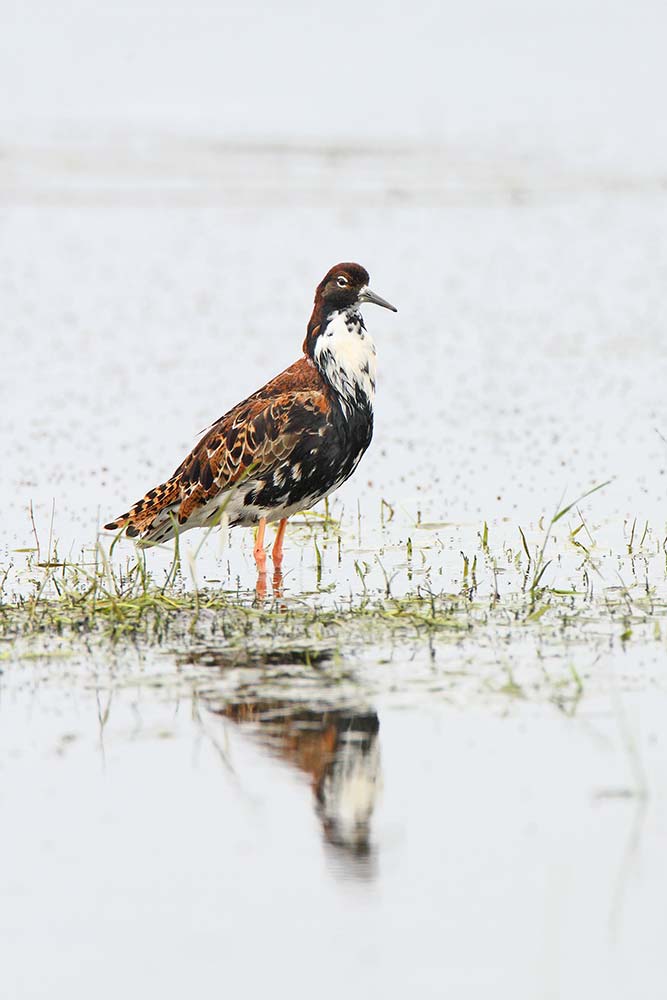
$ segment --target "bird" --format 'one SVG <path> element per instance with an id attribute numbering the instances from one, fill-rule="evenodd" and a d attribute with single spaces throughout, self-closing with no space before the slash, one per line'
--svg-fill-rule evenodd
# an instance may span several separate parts
<path id="1" fill-rule="evenodd" d="M 129 510 L 104 526 L 107 531 L 122 531 L 141 545 L 160 544 L 193 527 L 213 527 L 224 519 L 231 526 L 256 527 L 254 558 L 259 574 L 266 573 L 265 530 L 268 523 L 279 521 L 272 552 L 274 568 L 279 570 L 283 560 L 283 543 L 288 519 L 330 495 L 352 475 L 371 442 L 376 381 L 376 348 L 363 320 L 361 306 L 372 303 L 397 313 L 396 308 L 369 288 L 369 273 L 358 263 L 344 262 L 331 267 L 317 287 L 300 359 L 214 422 L 169 479 L 145 493 Z"/>

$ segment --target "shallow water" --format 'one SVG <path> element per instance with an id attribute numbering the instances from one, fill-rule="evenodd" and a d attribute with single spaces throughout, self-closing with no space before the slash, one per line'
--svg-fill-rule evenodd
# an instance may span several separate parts
<path id="1" fill-rule="evenodd" d="M 318 47 L 296 58 L 303 12 L 297 1 L 257 18 L 252 37 L 268 72 L 284 69 L 280 88 L 257 76 L 232 100 L 248 58 L 247 13 L 198 8 L 185 17 L 177 3 L 115 9 L 103 22 L 71 4 L 72 30 L 55 32 L 50 13 L 31 0 L 34 17 L 12 20 L 0 66 L 0 82 L 16 99 L 0 109 L 0 431 L 2 443 L 0 577 L 5 600 L 35 592 L 47 558 L 93 561 L 98 528 L 172 471 L 203 427 L 298 357 L 316 283 L 335 259 L 359 259 L 399 314 L 367 309 L 380 363 L 375 441 L 354 478 L 332 498 L 328 520 L 310 515 L 289 527 L 283 580 L 259 604 L 275 615 L 243 634 L 208 610 L 195 623 L 185 611 L 153 642 L 142 633 L 113 643 L 96 631 L 20 634 L 3 618 L 0 645 L 0 986 L 8 998 L 218 995 L 224 987 L 258 997 L 288 982 L 293 996 L 375 993 L 442 997 L 659 997 L 666 970 L 662 940 L 667 771 L 665 748 L 667 376 L 667 167 L 661 10 L 640 3 L 630 24 L 623 6 L 505 5 L 501 16 L 485 4 L 411 12 L 409 47 L 393 7 L 375 28 L 377 70 L 360 102 L 357 75 L 329 75 L 308 107 L 301 83 Z M 182 538 L 182 585 L 229 591 L 252 620 L 255 579 L 250 532 L 215 534 Z M 435 623 L 404 612 L 393 598 L 453 595 Z M 348 37 L 343 15 L 328 27 L 353 62 L 370 52 L 364 32 Z M 527 596 L 543 543 L 547 591 L 533 607 Z M 172 74 L 174 47 L 200 53 L 188 78 Z M 27 84 L 72 56 L 78 56 L 43 94 Z M 148 552 L 147 566 L 160 583 L 172 564 L 170 550 Z M 553 512 L 606 480 L 611 481 L 548 529 Z M 124 542 L 112 555 L 117 567 L 135 558 Z M 222 59 L 215 33 L 233 17 Z M 333 608 L 341 621 L 325 628 L 318 615 Z M 141 39 L 133 19 L 152 26 Z"/>
<path id="2" fill-rule="evenodd" d="M 258 995 L 287 976 L 298 996 L 314 986 L 326 997 L 385 983 L 394 996 L 415 988 L 427 996 L 482 996 L 489 989 L 518 996 L 657 995 L 654 988 L 662 966 L 663 852 L 667 764 L 661 735 L 666 689 L 650 683 L 651 699 L 639 694 L 585 700 L 574 717 L 507 697 L 453 706 L 445 697 L 401 690 L 368 696 L 362 675 L 340 696 L 322 675 L 308 694 L 239 703 L 228 689 L 216 698 L 214 677 L 181 677 L 175 690 L 164 677 L 152 686 L 147 665 L 127 657 L 64 683 L 58 665 L 34 664 L 6 677 L 0 711 L 2 778 L 2 892 L 3 980 L 16 998 L 58 994 L 111 997 L 126 989 L 176 996 L 187 990 L 215 994 L 220 983 Z M 652 797 L 639 797 L 632 754 L 637 754 Z M 624 745 L 624 728 L 638 741 L 631 754 Z"/>

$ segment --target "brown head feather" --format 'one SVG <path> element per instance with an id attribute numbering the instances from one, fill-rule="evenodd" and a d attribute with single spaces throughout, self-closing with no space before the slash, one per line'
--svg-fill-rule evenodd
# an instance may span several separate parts
<path id="1" fill-rule="evenodd" d="M 351 262 L 344 262 L 331 267 L 316 289 L 313 311 L 309 322 L 303 348 L 305 354 L 312 357 L 314 352 L 315 342 L 325 323 L 327 316 L 335 310 L 347 308 L 354 305 L 358 300 L 361 289 L 368 285 L 370 279 L 367 271 L 361 265 Z"/>

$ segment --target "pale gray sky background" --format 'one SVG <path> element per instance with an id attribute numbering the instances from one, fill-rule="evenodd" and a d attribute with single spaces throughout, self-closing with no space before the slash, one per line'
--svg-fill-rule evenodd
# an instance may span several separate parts
<path id="1" fill-rule="evenodd" d="M 224 140 L 255 140 L 347 142 L 416 142 L 557 158 L 561 161 L 640 173 L 667 169 L 667 138 L 665 48 L 667 9 L 663 3 L 642 0 L 633 4 L 595 0 L 528 0 L 360 4 L 345 0 L 327 4 L 290 0 L 280 3 L 182 3 L 175 0 L 115 4 L 4 0 L 0 6 L 0 133 L 3 143 L 68 131 L 98 136 L 119 128 L 212 136 Z"/>

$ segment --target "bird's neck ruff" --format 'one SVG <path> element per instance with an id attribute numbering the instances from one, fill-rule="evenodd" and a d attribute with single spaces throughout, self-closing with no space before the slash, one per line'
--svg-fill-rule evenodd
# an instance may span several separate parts
<path id="1" fill-rule="evenodd" d="M 332 311 L 327 315 L 314 340 L 312 358 L 323 378 L 335 393 L 346 416 L 350 416 L 354 410 L 365 409 L 372 411 L 375 392 L 376 374 L 376 349 L 372 339 L 366 330 L 361 314 L 355 305 L 346 309 Z"/>

